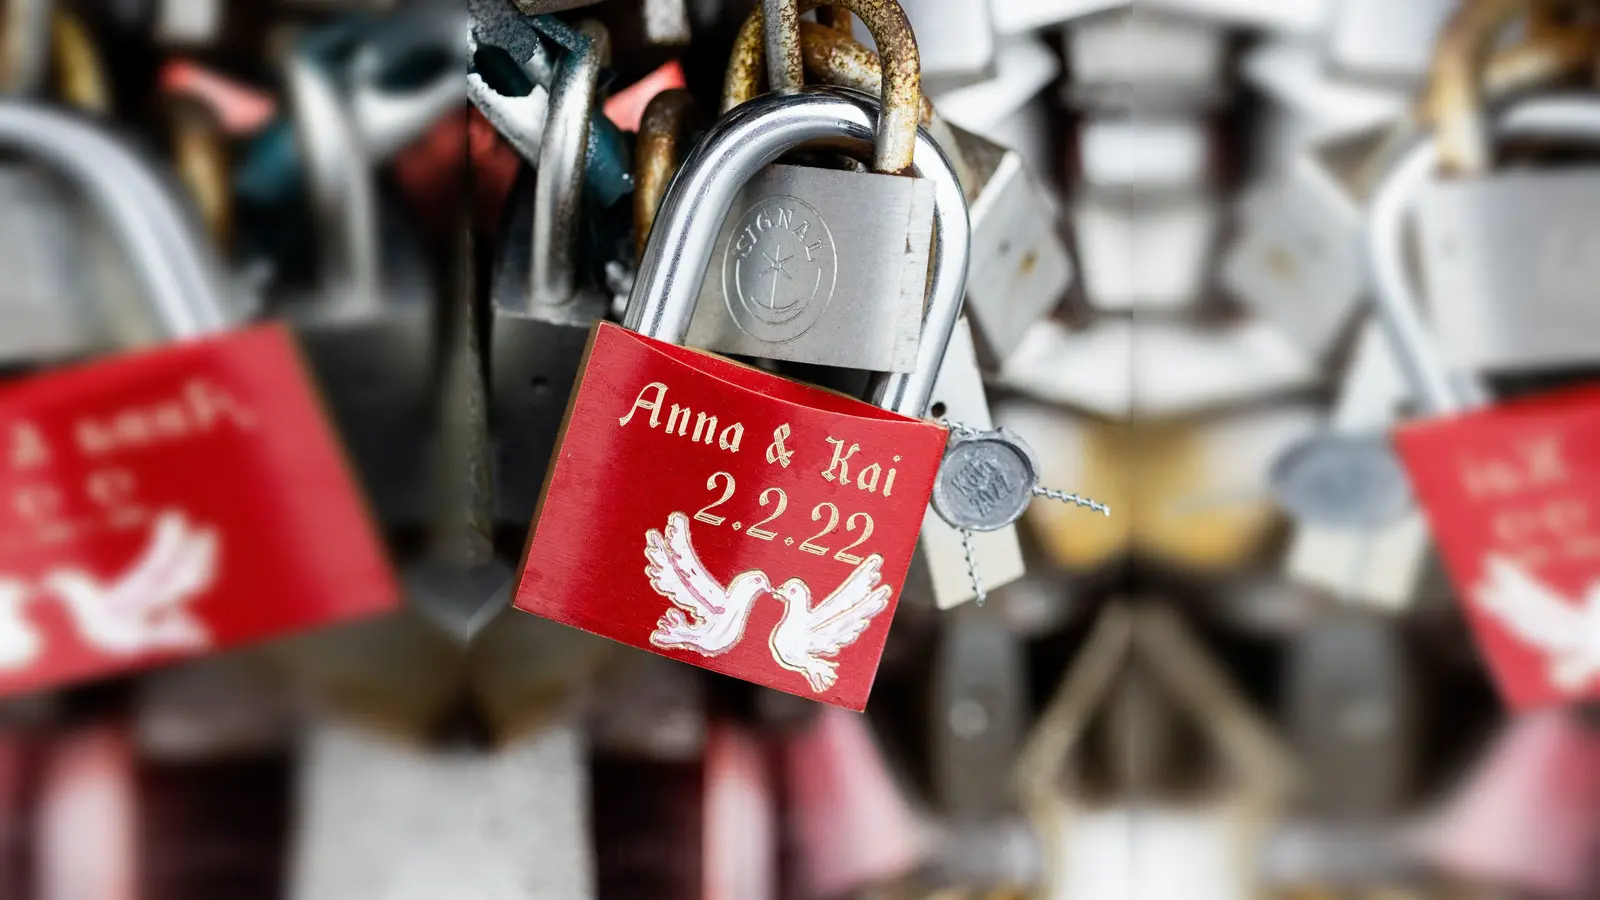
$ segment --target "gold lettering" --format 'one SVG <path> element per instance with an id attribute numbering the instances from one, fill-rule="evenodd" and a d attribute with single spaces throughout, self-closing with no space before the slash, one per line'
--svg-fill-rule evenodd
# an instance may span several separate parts
<path id="1" fill-rule="evenodd" d="M 36 426 L 27 422 L 18 422 L 13 426 L 10 444 L 9 462 L 12 469 L 18 471 L 47 464 L 50 460 L 50 449 Z"/>
<path id="2" fill-rule="evenodd" d="M 619 418 L 619 426 L 626 426 L 633 416 L 636 410 L 643 409 L 650 412 L 649 426 L 654 429 L 659 423 L 659 411 L 663 401 L 668 387 L 662 382 L 652 382 L 641 389 L 632 407 L 627 415 Z M 655 393 L 655 400 L 646 400 L 645 395 L 653 389 Z"/>
<path id="3" fill-rule="evenodd" d="M 692 437 L 692 441 L 702 441 L 702 430 L 704 433 L 704 443 L 711 444 L 715 438 L 718 421 L 716 416 L 707 416 L 703 411 L 697 415 Z"/>
<path id="4" fill-rule="evenodd" d="M 826 442 L 834 446 L 832 459 L 828 468 L 821 476 L 826 480 L 832 481 L 836 479 L 840 485 L 849 484 L 849 471 L 847 461 L 852 455 L 859 451 L 859 445 L 852 443 L 846 452 L 843 440 L 830 437 L 826 437 Z M 835 468 L 840 473 L 835 476 Z"/>
<path id="5" fill-rule="evenodd" d="M 1537 486 L 1566 483 L 1568 477 L 1559 436 L 1551 435 L 1538 440 L 1523 444 L 1519 449 L 1523 456 L 1526 467 L 1529 486 Z"/>
<path id="6" fill-rule="evenodd" d="M 859 489 L 870 492 L 876 491 L 881 472 L 880 464 L 872 463 L 860 471 L 857 476 L 856 485 Z"/>
<path id="7" fill-rule="evenodd" d="M 787 449 L 784 442 L 791 436 L 791 427 L 785 422 L 773 431 L 773 441 L 769 445 L 766 452 L 766 461 L 770 464 L 776 463 L 786 468 L 790 465 L 794 452 Z"/>
<path id="8" fill-rule="evenodd" d="M 724 429 L 719 438 L 719 445 L 721 449 L 731 452 L 738 452 L 744 431 L 742 424 L 737 422 Z"/>
<path id="9" fill-rule="evenodd" d="M 677 435 L 682 436 L 687 436 L 692 410 L 684 405 L 673 404 L 666 427 L 666 432 L 671 434 L 677 426 Z M 680 410 L 681 412 L 681 424 L 680 421 Z"/>
<path id="10" fill-rule="evenodd" d="M 883 492 L 883 497 L 890 497 L 897 470 L 892 467 L 888 470 Z M 893 461 L 897 462 L 901 460 L 901 456 L 897 455 L 893 457 Z"/>

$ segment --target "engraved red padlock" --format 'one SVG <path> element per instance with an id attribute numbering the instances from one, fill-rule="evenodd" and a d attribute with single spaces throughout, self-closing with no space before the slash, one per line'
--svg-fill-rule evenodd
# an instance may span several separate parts
<path id="1" fill-rule="evenodd" d="M 681 346 L 716 237 L 745 179 L 785 152 L 812 141 L 867 150 L 879 105 L 865 94 L 809 88 L 796 94 L 758 98 L 724 117 L 690 155 L 668 189 L 635 282 L 624 327 L 604 322 L 595 327 L 522 562 L 516 606 L 621 642 L 774 688 L 858 710 L 865 704 L 946 444 L 947 430 L 921 418 L 962 302 L 969 243 L 967 212 L 957 178 L 932 140 L 918 135 L 918 173 L 934 182 L 937 238 L 916 373 L 875 376 L 869 404 Z"/>
<path id="2" fill-rule="evenodd" d="M 1374 193 L 1369 215 L 1368 252 L 1374 277 L 1374 300 L 1417 405 L 1432 418 L 1398 428 L 1393 441 L 1502 696 L 1517 710 L 1600 697 L 1600 388 L 1578 388 L 1490 407 L 1486 388 L 1465 373 L 1451 372 L 1432 343 L 1407 276 L 1404 231 L 1411 200 L 1433 174 L 1437 153 L 1432 143 L 1417 146 L 1398 161 Z M 1569 99 L 1534 99 L 1509 107 L 1495 124 L 1502 133 L 1542 135 L 1600 131 L 1600 108 L 1590 101 L 1578 106 Z"/>
<path id="3" fill-rule="evenodd" d="M 222 275 L 171 196 L 134 154 L 96 128 L 40 106 L 0 105 L 0 143 L 38 157 L 71 178 L 119 237 L 164 334 L 178 343 L 18 380 L 0 387 L 0 695 L 104 675 L 391 609 L 399 603 L 397 583 L 287 330 L 274 324 L 228 332 Z"/>

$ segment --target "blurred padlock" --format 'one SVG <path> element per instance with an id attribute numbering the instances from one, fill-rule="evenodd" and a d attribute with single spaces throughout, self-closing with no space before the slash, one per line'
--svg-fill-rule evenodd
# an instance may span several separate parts
<path id="1" fill-rule="evenodd" d="M 1077 238 L 1079 266 L 1089 304 L 1106 311 L 1184 309 L 1203 300 L 1212 248 L 1220 223 L 1216 199 L 1205 192 L 1145 197 L 1087 191 L 1074 199 L 1069 216 Z"/>
<path id="2" fill-rule="evenodd" d="M 1070 25 L 1065 33 L 1071 78 L 1063 88 L 1066 99 L 1081 106 L 1108 111 L 1127 110 L 1131 105 L 1143 110 L 1182 110 L 1212 105 L 1223 98 L 1224 29 L 1204 20 L 1172 16 L 1140 9 L 1089 16 Z"/>
<path id="3" fill-rule="evenodd" d="M 76 900 L 93 897 L 133 898 L 139 896 L 141 867 L 153 861 L 141 857 L 143 835 L 139 833 L 135 749 L 125 724 L 109 716 L 98 721 L 79 722 L 67 726 L 49 742 L 38 783 L 37 811 L 32 826 L 34 896 L 43 900 Z"/>
<path id="4" fill-rule="evenodd" d="M 1434 125 L 1438 129 L 1440 178 L 1428 186 L 1418 202 L 1420 243 L 1438 336 L 1450 358 L 1462 366 L 1494 372 L 1557 368 L 1594 362 L 1600 340 L 1600 320 L 1588 309 L 1594 292 L 1596 247 L 1600 247 L 1595 211 L 1600 208 L 1600 172 L 1591 166 L 1550 171 L 1488 172 L 1494 150 L 1474 105 L 1486 91 L 1474 83 L 1485 76 L 1442 55 L 1433 92 Z M 1570 108 L 1571 131 L 1590 140 L 1600 135 L 1600 106 L 1576 100 Z M 1484 20 L 1477 32 L 1463 36 L 1459 57 L 1495 39 L 1497 21 Z M 1504 4 L 1507 19 L 1514 5 Z"/>
<path id="5" fill-rule="evenodd" d="M 1425 77 L 1435 40 L 1451 14 L 1459 5 L 1457 0 L 1417 0 L 1398 6 L 1378 0 L 1337 0 L 1331 5 L 1326 48 L 1328 62 L 1335 70 L 1357 77 L 1414 83 Z"/>
<path id="6" fill-rule="evenodd" d="M 1584 468 L 1591 455 L 1583 449 L 1593 437 L 1594 392 L 1575 390 L 1488 407 L 1488 391 L 1474 376 L 1449 369 L 1423 321 L 1406 270 L 1403 237 L 1409 203 L 1425 186 L 1444 150 L 1429 142 L 1413 148 L 1394 165 L 1375 194 L 1368 231 L 1368 248 L 1377 307 L 1417 408 L 1433 419 L 1401 428 L 1393 439 L 1502 695 L 1516 709 L 1574 701 L 1594 692 L 1594 671 L 1587 662 L 1592 649 L 1581 611 L 1565 594 L 1588 591 L 1595 581 L 1591 556 L 1585 552 L 1592 479 Z M 1593 105 L 1556 99 L 1522 101 L 1502 115 L 1504 132 L 1548 137 L 1592 133 Z"/>
<path id="7" fill-rule="evenodd" d="M 533 517 L 542 484 L 544 464 L 553 454 L 568 396 L 577 375 L 593 323 L 606 315 L 610 300 L 580 266 L 585 209 L 583 199 L 591 122 L 596 119 L 600 69 L 608 51 L 606 30 L 594 22 L 563 32 L 563 40 L 583 49 L 564 52 L 557 67 L 536 175 L 525 175 L 511 197 L 508 224 L 497 249 L 491 292 L 490 343 L 490 419 L 495 449 L 495 517 L 499 525 L 519 535 Z M 554 20 L 540 26 L 552 31 L 567 28 Z"/>
<path id="8" fill-rule="evenodd" d="M 1403 646 L 1394 623 L 1370 614 L 1343 612 L 1321 617 L 1293 639 L 1286 669 L 1287 714 L 1306 773 L 1306 784 L 1314 810 L 1337 818 L 1376 821 L 1401 809 L 1415 776 L 1417 699 Z"/>
<path id="9" fill-rule="evenodd" d="M 1111 115 L 1087 117 L 1078 128 L 1078 162 L 1082 184 L 1091 190 L 1112 193 L 1134 193 L 1142 195 L 1192 194 L 1210 186 L 1212 172 L 1211 131 L 1208 121 L 1200 117 Z"/>
<path id="10" fill-rule="evenodd" d="M 1044 896 L 1062 900 L 1123 896 L 1234 898 L 1253 895 L 1258 876 L 1252 867 L 1263 836 L 1287 798 L 1296 777 L 1291 757 L 1172 609 L 1141 608 L 1113 600 L 1102 613 L 1083 648 L 1033 728 L 1017 769 L 1017 786 L 1044 852 Z M 1129 726 L 1157 724 L 1137 714 L 1158 687 L 1170 710 L 1188 716 L 1211 748 L 1219 776 L 1202 795 L 1176 804 L 1156 786 L 1124 783 L 1110 803 L 1093 803 L 1085 794 L 1085 758 L 1096 721 L 1110 715 L 1111 764 L 1125 767 L 1124 778 L 1155 775 L 1137 762 L 1169 749 L 1159 733 L 1129 731 Z M 1148 853 L 1165 862 L 1157 868 L 1137 864 Z"/>
<path id="11" fill-rule="evenodd" d="M 908 372 L 916 365 L 923 295 L 932 233 L 933 185 L 910 174 L 922 100 L 915 40 L 899 4 L 843 4 L 861 16 L 887 53 L 880 97 L 883 105 L 870 173 L 794 165 L 769 166 L 747 184 L 719 235 L 714 253 L 718 270 L 705 281 L 688 338 L 689 344 L 720 352 L 855 369 Z M 722 99 L 725 112 L 757 95 L 767 57 L 761 40 L 791 46 L 799 64 L 802 32 L 798 21 L 769 22 L 761 11 L 746 20 L 733 49 Z M 778 66 L 774 62 L 768 77 L 776 85 Z M 822 4 L 804 0 L 803 10 Z"/>
<path id="12" fill-rule="evenodd" d="M 597 896 L 587 809 L 589 782 L 585 738 L 571 724 L 559 724 L 492 752 L 468 747 L 429 748 L 399 744 L 330 721 L 316 725 L 307 737 L 297 794 L 294 848 L 287 895 L 294 900 L 340 900 L 356 896 L 387 900 L 452 896 L 538 900 L 583 900 Z M 470 802 L 439 803 L 446 796 Z"/>
<path id="13" fill-rule="evenodd" d="M 1024 653 L 1017 639 L 992 615 L 972 612 L 947 619 L 939 644 L 930 694 L 929 719 L 934 788 L 941 813 L 957 821 L 993 821 L 1012 806 L 1010 774 L 1019 753 L 1028 717 L 1028 698 Z"/>
<path id="14" fill-rule="evenodd" d="M 459 60 L 460 49 L 448 40 L 458 35 L 443 26 L 460 18 L 440 15 L 367 30 L 348 22 L 311 34 L 288 58 L 286 75 L 295 135 L 304 164 L 318 246 L 316 284 L 311 297 L 284 303 L 283 310 L 297 325 L 328 402 L 381 519 L 390 534 L 415 535 L 426 526 L 429 509 L 428 466 L 439 352 L 433 277 L 412 245 L 416 234 L 378 186 L 377 167 L 395 151 L 428 128 L 451 105 L 461 105 L 460 74 L 448 61 Z M 398 100 L 379 87 L 386 76 L 436 52 L 447 62 L 417 89 Z M 427 41 L 414 31 L 430 22 L 442 27 Z"/>
<path id="15" fill-rule="evenodd" d="M 924 89 L 932 93 L 983 81 L 992 76 L 995 69 L 996 41 L 989 0 L 906 0 L 901 4 L 916 35 Z"/>
<path id="16" fill-rule="evenodd" d="M 1398 612 L 1422 598 L 1431 598 L 1436 576 L 1426 524 L 1419 512 L 1411 511 L 1392 523 L 1364 528 L 1297 523 L 1285 557 L 1285 575 L 1297 583 L 1316 588 L 1337 599 Z M 1344 372 L 1328 425 L 1332 433 L 1346 435 L 1368 434 L 1384 430 L 1399 418 L 1408 398 L 1408 389 L 1378 322 L 1368 321 L 1361 326 L 1354 350 Z"/>
<path id="17" fill-rule="evenodd" d="M 24 690 L 191 655 L 392 609 L 397 598 L 392 572 L 285 329 L 271 325 L 227 333 L 238 313 L 219 267 L 158 178 L 123 145 L 80 120 L 31 105 L 0 105 L 0 142 L 57 168 L 82 187 L 127 251 L 156 332 L 179 343 L 27 380 L 9 388 L 4 402 L 10 462 L 0 486 L 14 499 L 5 522 L 4 588 L 12 615 L 4 690 Z"/>

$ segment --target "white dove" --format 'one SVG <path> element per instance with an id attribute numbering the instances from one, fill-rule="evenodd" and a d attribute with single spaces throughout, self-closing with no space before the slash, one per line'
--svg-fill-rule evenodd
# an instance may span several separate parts
<path id="1" fill-rule="evenodd" d="M 774 658 L 782 667 L 805 675 L 814 692 L 822 693 L 837 681 L 837 663 L 820 658 L 834 656 L 860 636 L 875 615 L 887 608 L 892 589 L 886 585 L 879 585 L 882 557 L 874 553 L 859 564 L 833 592 L 814 608 L 810 606 L 811 592 L 801 579 L 788 579 L 776 592 L 786 605 L 786 611 L 770 636 L 769 643 Z"/>
<path id="2" fill-rule="evenodd" d="M 768 578 L 762 571 L 745 572 L 735 577 L 726 589 L 706 572 L 690 543 L 688 516 L 675 511 L 669 518 L 664 534 L 653 529 L 646 533 L 646 572 L 652 587 L 675 604 L 662 616 L 650 638 L 651 644 L 661 648 L 694 650 L 706 656 L 716 656 L 728 650 L 742 639 L 750 611 L 758 598 L 773 591 Z"/>
<path id="3" fill-rule="evenodd" d="M 1539 581 L 1518 565 L 1503 557 L 1491 555 L 1486 563 L 1487 576 L 1473 590 L 1481 607 L 1500 620 L 1522 641 L 1543 651 L 1550 661 L 1549 679 L 1557 688 L 1569 693 L 1582 689 L 1600 670 L 1600 582 L 1590 586 L 1581 606 L 1573 603 L 1553 589 Z"/>
<path id="4" fill-rule="evenodd" d="M 118 580 L 103 582 L 81 569 L 59 569 L 44 577 L 43 586 L 60 597 L 73 618 L 82 640 L 107 653 L 128 655 L 159 650 L 194 650 L 206 647 L 210 641 L 206 628 L 183 606 L 210 586 L 216 574 L 217 537 L 213 529 L 191 530 L 181 513 L 165 512 L 156 519 L 152 537 L 142 556 Z"/>
<path id="5" fill-rule="evenodd" d="M 36 630 L 23 615 L 22 607 L 31 593 L 27 585 L 18 581 L 0 578 L 0 669 L 22 668 L 32 663 L 42 648 L 42 640 Z"/>

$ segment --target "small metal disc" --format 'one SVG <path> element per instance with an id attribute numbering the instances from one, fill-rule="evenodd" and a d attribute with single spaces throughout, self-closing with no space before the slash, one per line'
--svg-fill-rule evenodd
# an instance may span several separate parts
<path id="1" fill-rule="evenodd" d="M 1314 525 L 1345 528 L 1374 528 L 1389 524 L 1405 514 L 1413 505 L 1409 482 L 1385 435 L 1350 435 L 1320 434 L 1293 445 L 1274 462 L 1269 475 L 1271 488 L 1279 503 L 1301 522 Z"/>
<path id="2" fill-rule="evenodd" d="M 1032 450 L 1018 436 L 1006 429 L 952 437 L 934 484 L 931 504 L 939 516 L 954 527 L 979 532 L 995 531 L 1014 523 L 1024 512 L 1038 483 L 1039 468 Z"/>

